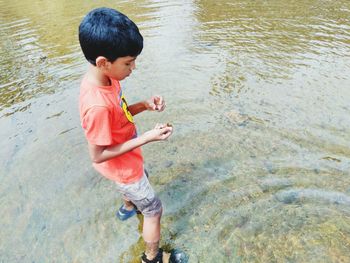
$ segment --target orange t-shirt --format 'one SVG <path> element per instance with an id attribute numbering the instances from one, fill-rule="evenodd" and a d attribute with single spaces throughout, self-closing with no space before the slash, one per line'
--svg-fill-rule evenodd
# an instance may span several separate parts
<path id="1" fill-rule="evenodd" d="M 111 79 L 111 86 L 95 86 L 90 83 L 84 78 L 81 84 L 79 103 L 80 116 L 81 124 L 85 132 L 85 135 L 90 144 L 102 146 L 109 146 L 123 143 L 133 138 L 137 137 L 136 127 L 133 121 L 132 116 L 128 110 L 126 102 L 121 89 L 119 81 Z M 140 146 L 128 152 L 101 163 L 92 163 L 95 169 L 104 176 L 111 180 L 123 183 L 132 183 L 138 181 L 143 175 L 144 170 L 143 163 L 143 159 Z"/>

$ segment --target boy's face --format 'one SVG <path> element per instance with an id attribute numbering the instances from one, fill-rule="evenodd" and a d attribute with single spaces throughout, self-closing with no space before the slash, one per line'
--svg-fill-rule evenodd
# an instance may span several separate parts
<path id="1" fill-rule="evenodd" d="M 125 57 L 121 57 L 117 58 L 114 62 L 107 62 L 105 70 L 106 70 L 106 75 L 114 79 L 121 80 L 122 80 L 129 76 L 135 68 L 136 66 L 135 61 L 137 57 L 127 56 Z"/>

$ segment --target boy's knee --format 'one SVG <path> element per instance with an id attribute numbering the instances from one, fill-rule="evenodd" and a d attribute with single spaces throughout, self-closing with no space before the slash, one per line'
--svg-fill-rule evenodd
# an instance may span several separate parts
<path id="1" fill-rule="evenodd" d="M 162 203 L 158 196 L 154 196 L 153 198 L 149 199 L 150 198 L 146 198 L 144 199 L 139 201 L 138 204 L 135 204 L 141 212 L 145 217 L 150 217 L 161 216 L 163 208 L 162 207 Z"/>

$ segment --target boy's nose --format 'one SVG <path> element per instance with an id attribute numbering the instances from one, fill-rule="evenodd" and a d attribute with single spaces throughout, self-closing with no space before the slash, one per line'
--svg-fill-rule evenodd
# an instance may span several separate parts
<path id="1" fill-rule="evenodd" d="M 131 69 L 133 70 L 137 67 L 136 66 L 135 60 L 131 65 Z"/>

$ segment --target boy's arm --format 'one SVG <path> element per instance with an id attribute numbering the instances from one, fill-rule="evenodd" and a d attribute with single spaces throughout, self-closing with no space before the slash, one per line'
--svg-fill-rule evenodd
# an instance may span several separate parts
<path id="1" fill-rule="evenodd" d="M 102 146 L 91 144 L 89 142 L 89 151 L 91 159 L 95 163 L 100 163 L 108 160 L 123 154 L 152 141 L 159 141 L 166 140 L 172 133 L 172 128 L 165 125 L 157 125 L 155 128 L 145 133 L 138 137 L 117 145 L 109 146 Z"/>
<path id="2" fill-rule="evenodd" d="M 141 101 L 143 102 L 136 103 L 128 106 L 128 109 L 129 111 L 133 116 L 146 110 L 147 110 L 146 101 Z"/>
<path id="3" fill-rule="evenodd" d="M 165 102 L 162 96 L 153 96 L 148 100 L 133 104 L 129 106 L 128 107 L 129 112 L 134 116 L 135 115 L 146 110 L 154 111 L 158 111 L 160 112 L 164 110 L 166 105 L 165 106 Z"/>

